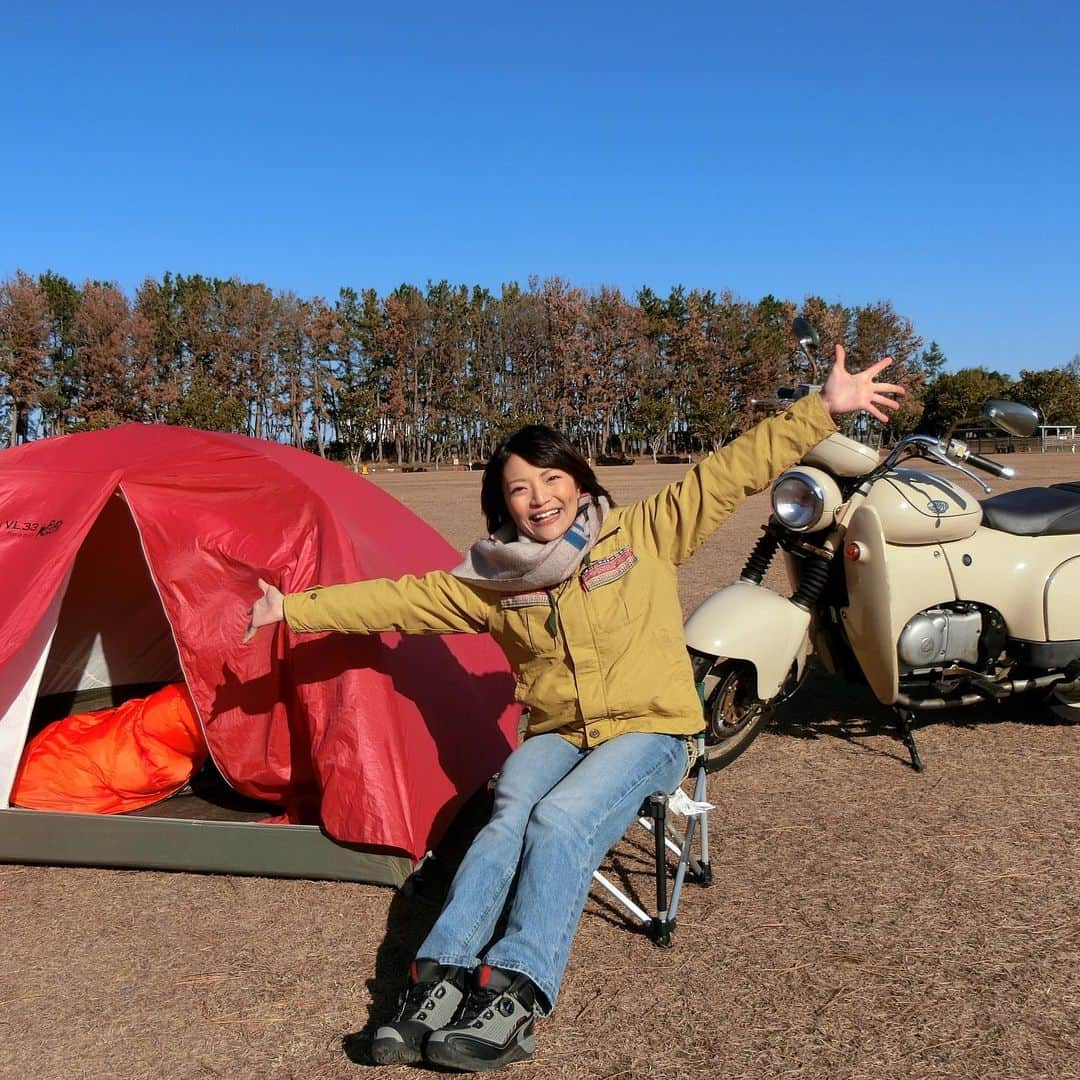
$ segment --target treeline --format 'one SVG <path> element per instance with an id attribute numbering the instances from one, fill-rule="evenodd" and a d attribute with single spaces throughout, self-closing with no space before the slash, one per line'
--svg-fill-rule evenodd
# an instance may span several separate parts
<path id="1" fill-rule="evenodd" d="M 423 463 L 484 458 L 503 433 L 534 420 L 564 429 L 590 455 L 715 448 L 758 418 L 753 400 L 771 396 L 778 385 L 820 381 L 825 371 L 796 366 L 790 325 L 796 313 L 806 314 L 821 333 L 820 355 L 829 359 L 835 342 L 845 342 L 855 368 L 888 353 L 895 358 L 894 378 L 910 388 L 897 430 L 947 422 L 962 392 L 933 395 L 956 376 L 940 376 L 945 356 L 886 301 L 851 308 L 812 297 L 798 304 L 768 296 L 754 303 L 724 293 L 676 288 L 664 298 L 643 287 L 632 300 L 611 287 L 591 292 L 558 279 L 504 285 L 499 293 L 441 281 L 421 289 L 405 284 L 387 295 L 344 287 L 334 302 L 274 291 L 262 284 L 169 274 L 143 282 L 131 299 L 113 283 L 87 280 L 81 287 L 50 271 L 35 277 L 20 271 L 0 284 L 0 422 L 4 444 L 135 421 L 179 424 L 287 442 L 327 456 Z M 1076 389 L 1076 370 L 1057 373 Z M 1007 377 L 982 371 L 996 385 Z"/>

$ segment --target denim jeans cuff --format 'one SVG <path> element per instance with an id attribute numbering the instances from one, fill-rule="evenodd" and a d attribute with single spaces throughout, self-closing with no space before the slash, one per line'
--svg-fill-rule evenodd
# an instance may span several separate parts
<path id="1" fill-rule="evenodd" d="M 418 960 L 422 959 L 431 960 L 443 966 L 450 966 L 461 967 L 471 972 L 480 966 L 481 962 L 476 956 L 467 957 L 459 954 L 441 954 L 433 956 L 426 955 L 417 957 Z"/>

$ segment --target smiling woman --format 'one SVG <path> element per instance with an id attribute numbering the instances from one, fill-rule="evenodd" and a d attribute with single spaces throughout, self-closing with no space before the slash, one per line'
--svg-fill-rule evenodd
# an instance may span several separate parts
<path id="1" fill-rule="evenodd" d="M 561 537 L 571 525 L 577 513 L 581 492 L 573 477 L 556 469 L 535 466 L 525 459 L 513 453 L 508 460 L 503 474 L 503 489 L 509 512 L 520 536 L 544 543 Z"/>
<path id="2" fill-rule="evenodd" d="M 502 441 L 485 468 L 480 500 L 489 530 L 454 571 L 309 589 L 285 596 L 270 585 L 251 609 L 249 633 L 284 618 L 292 632 L 491 633 L 517 675 L 515 698 L 529 709 L 524 742 L 505 760 L 495 788 L 492 817 L 463 858 L 442 911 L 418 952 L 396 1017 L 376 1030 L 371 1053 L 380 1065 L 422 1061 L 463 1071 L 495 1068 L 532 1055 L 534 1015 L 546 1015 L 554 1006 L 594 869 L 626 829 L 645 796 L 673 790 L 688 768 L 688 739 L 705 725 L 683 637 L 675 567 L 724 521 L 747 494 L 759 490 L 834 430 L 832 413 L 866 409 L 883 418 L 900 387 L 873 383 L 885 360 L 852 377 L 840 351 L 822 395 L 812 394 L 701 461 L 681 479 L 642 501 L 616 508 L 587 461 L 560 433 L 538 424 L 524 428 Z"/>
<path id="3" fill-rule="evenodd" d="M 490 534 L 494 534 L 511 519 L 520 535 L 539 542 L 560 538 L 569 528 L 578 512 L 578 501 L 583 494 L 595 499 L 604 498 L 612 505 L 611 497 L 600 484 L 588 462 L 561 433 L 543 425 L 529 425 L 516 432 L 499 445 L 485 468 L 481 494 L 481 504 Z"/>

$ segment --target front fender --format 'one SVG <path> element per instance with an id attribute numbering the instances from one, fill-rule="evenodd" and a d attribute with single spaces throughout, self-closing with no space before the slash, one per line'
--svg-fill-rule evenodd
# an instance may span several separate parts
<path id="1" fill-rule="evenodd" d="M 711 595 L 686 619 L 684 629 L 687 645 L 696 651 L 717 657 L 750 661 L 757 670 L 757 696 L 766 702 L 779 692 L 793 664 L 801 671 L 809 651 L 810 614 L 768 589 L 750 582 L 739 581 Z"/>

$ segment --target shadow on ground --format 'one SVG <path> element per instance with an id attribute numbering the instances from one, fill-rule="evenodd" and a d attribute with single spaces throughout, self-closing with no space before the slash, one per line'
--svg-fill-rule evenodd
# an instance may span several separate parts
<path id="1" fill-rule="evenodd" d="M 395 1015 L 401 991 L 405 984 L 409 967 L 442 907 L 454 874 L 472 840 L 488 819 L 491 808 L 490 794 L 485 788 L 469 801 L 454 820 L 437 852 L 395 893 L 389 908 L 385 932 L 376 954 L 373 975 L 367 982 L 371 1003 L 368 1021 L 360 1030 L 344 1035 L 341 1041 L 343 1051 L 353 1064 L 372 1065 L 371 1046 L 375 1031 Z"/>
<path id="2" fill-rule="evenodd" d="M 878 701 L 866 685 L 853 684 L 830 674 L 812 658 L 806 679 L 795 696 L 778 709 L 772 726 L 778 734 L 799 739 L 835 738 L 864 753 L 887 757 L 909 765 L 910 759 L 901 737 L 894 710 Z M 971 729 L 1005 723 L 1038 724 L 1068 726 L 1074 722 L 1050 711 L 1042 694 L 1018 694 L 999 702 L 987 702 L 976 706 L 924 712 L 916 715 L 911 724 L 912 734 L 940 725 Z M 882 736 L 891 737 L 893 746 L 872 741 Z"/>

